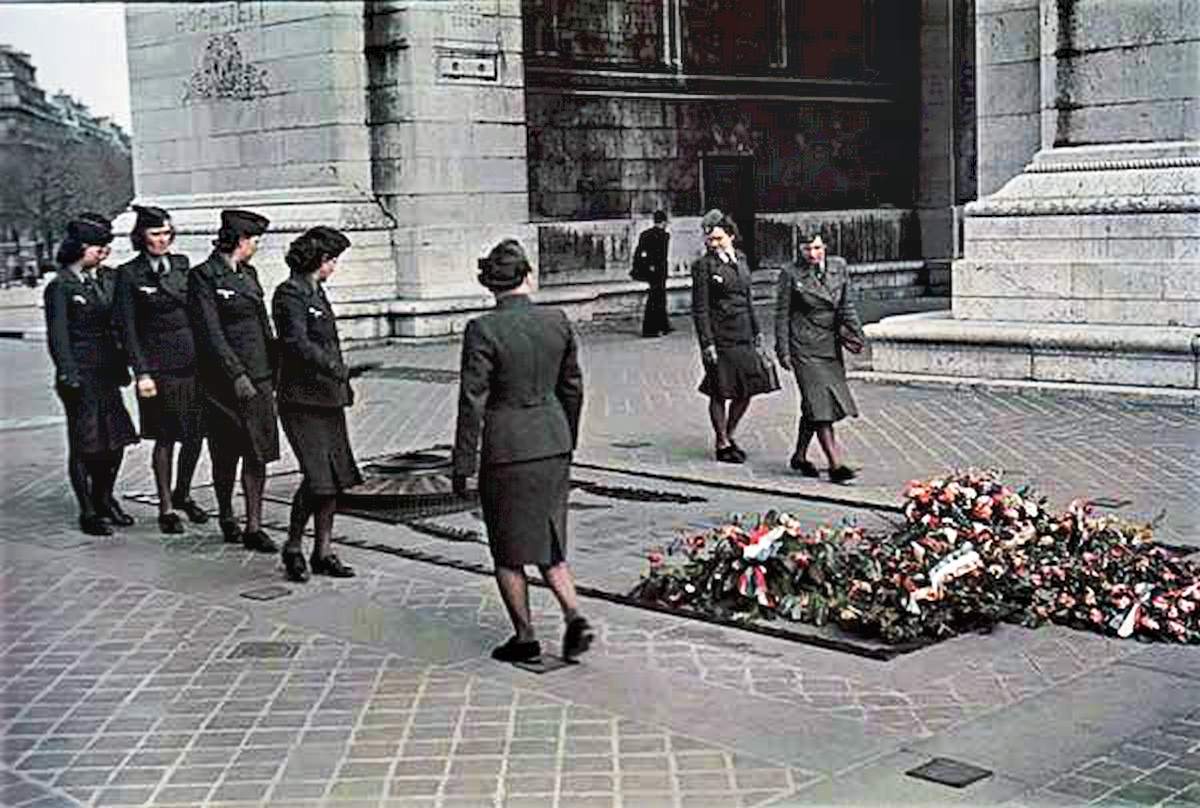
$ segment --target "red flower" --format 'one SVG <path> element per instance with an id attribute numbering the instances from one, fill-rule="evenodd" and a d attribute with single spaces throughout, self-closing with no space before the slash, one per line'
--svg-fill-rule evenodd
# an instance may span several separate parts
<path id="1" fill-rule="evenodd" d="M 653 551 L 648 553 L 647 558 L 652 568 L 660 568 L 664 562 L 664 557 L 661 552 Z"/>

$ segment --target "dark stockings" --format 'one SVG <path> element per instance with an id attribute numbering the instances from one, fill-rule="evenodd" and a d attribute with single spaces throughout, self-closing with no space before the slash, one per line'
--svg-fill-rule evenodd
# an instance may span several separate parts
<path id="1" fill-rule="evenodd" d="M 96 515 L 90 491 L 89 462 L 73 447 L 69 447 L 67 464 L 69 480 L 79 506 L 81 517 L 90 517 Z"/>
<path id="2" fill-rule="evenodd" d="M 174 490 L 174 499 L 181 501 L 189 498 L 193 478 L 202 452 L 202 439 L 197 439 L 185 441 L 180 444 L 180 450 L 178 462 L 176 469 L 176 476 Z"/>
<path id="3" fill-rule="evenodd" d="M 315 539 L 313 555 L 319 558 L 325 558 L 331 551 L 333 521 L 336 510 L 336 496 L 330 495 L 320 496 L 309 494 L 307 485 L 302 483 L 293 496 L 285 552 L 302 552 L 302 538 L 304 529 L 310 516 L 314 517 L 314 527 Z"/>
<path id="4" fill-rule="evenodd" d="M 215 497 L 217 501 L 219 519 L 225 522 L 234 521 L 232 497 L 237 475 L 237 466 L 240 454 L 220 441 L 210 437 L 209 446 Z"/>
<path id="5" fill-rule="evenodd" d="M 514 628 L 517 641 L 525 642 L 535 640 L 528 595 L 528 583 L 524 569 L 496 565 L 495 574 L 502 599 Z M 577 616 L 577 598 L 573 577 L 569 567 L 564 561 L 551 566 L 539 566 L 540 573 L 551 589 L 559 603 L 565 620 L 569 621 Z"/>
<path id="6" fill-rule="evenodd" d="M 159 514 L 164 515 L 171 512 L 171 471 L 174 449 L 174 442 L 161 440 L 156 442 L 152 452 L 152 463 L 159 503 Z"/>
<path id="7" fill-rule="evenodd" d="M 825 455 L 830 469 L 839 466 L 839 454 L 832 422 L 818 422 L 808 421 L 802 416 L 799 423 L 797 443 L 795 455 L 802 459 L 806 459 L 807 451 L 812 439 L 815 435 Z"/>
<path id="8" fill-rule="evenodd" d="M 259 462 L 248 457 L 242 457 L 242 465 L 241 480 L 243 493 L 246 501 L 246 516 L 245 529 L 249 534 L 260 530 L 265 482 L 265 464 Z"/>
<path id="9" fill-rule="evenodd" d="M 751 398 L 732 399 L 729 403 L 727 412 L 726 407 L 726 400 L 714 396 L 709 398 L 709 410 L 710 420 L 715 434 L 717 449 L 723 449 L 731 444 L 737 426 L 749 407 Z"/>
<path id="10" fill-rule="evenodd" d="M 93 508 L 99 513 L 104 514 L 110 512 L 110 505 L 113 501 L 113 493 L 116 481 L 123 458 L 124 450 L 120 449 L 113 451 L 87 456 L 85 462 L 88 475 L 91 481 L 91 500 Z"/>

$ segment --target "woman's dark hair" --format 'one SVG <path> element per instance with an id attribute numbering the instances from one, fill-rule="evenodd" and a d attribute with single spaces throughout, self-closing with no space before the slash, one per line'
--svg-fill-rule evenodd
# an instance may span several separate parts
<path id="1" fill-rule="evenodd" d="M 58 266 L 70 266 L 81 259 L 87 246 L 81 240 L 68 236 L 62 240 L 57 250 L 55 259 Z"/>
<path id="2" fill-rule="evenodd" d="M 310 274 L 316 271 L 326 259 L 338 257 L 351 243 L 342 233 L 332 228 L 319 226 L 310 229 L 292 241 L 285 256 L 285 262 L 293 274 Z"/>
<path id="3" fill-rule="evenodd" d="M 214 247 L 220 252 L 225 253 L 230 253 L 237 248 L 239 241 L 244 235 L 235 229 L 222 227 L 218 231 L 217 235 L 213 242 Z"/>

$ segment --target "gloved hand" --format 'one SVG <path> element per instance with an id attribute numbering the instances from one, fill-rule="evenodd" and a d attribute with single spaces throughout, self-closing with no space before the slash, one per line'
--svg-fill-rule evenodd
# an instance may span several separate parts
<path id="1" fill-rule="evenodd" d="M 255 397 L 258 393 L 257 389 L 247 375 L 243 374 L 235 378 L 233 386 L 236 397 L 241 401 L 247 401 Z"/>
<path id="2" fill-rule="evenodd" d="M 785 370 L 789 371 L 792 369 L 789 355 L 785 353 L 777 353 L 776 358 L 779 366 Z"/>
<path id="3" fill-rule="evenodd" d="M 156 384 L 152 378 L 148 375 L 141 375 L 137 377 L 136 390 L 138 397 L 143 398 L 151 398 L 156 396 L 157 392 Z"/>
<path id="4" fill-rule="evenodd" d="M 452 489 L 454 494 L 460 497 L 466 497 L 468 492 L 467 483 L 467 477 L 468 476 L 456 473 L 452 475 Z"/>
<path id="5" fill-rule="evenodd" d="M 702 361 L 707 365 L 715 365 L 717 362 L 717 350 L 715 345 L 709 345 L 704 348 L 702 352 Z"/>
<path id="6" fill-rule="evenodd" d="M 62 401 L 67 404 L 72 404 L 78 401 L 82 394 L 82 388 L 79 382 L 74 380 L 64 380 L 60 379 L 57 383 L 56 387 L 59 395 Z"/>

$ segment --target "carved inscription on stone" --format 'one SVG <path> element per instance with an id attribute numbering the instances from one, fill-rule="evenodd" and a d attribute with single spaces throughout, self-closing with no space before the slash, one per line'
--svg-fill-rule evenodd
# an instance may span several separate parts
<path id="1" fill-rule="evenodd" d="M 261 25 L 264 21 L 265 11 L 263 0 L 240 0 L 233 2 L 179 4 L 176 14 L 176 34 L 210 34 L 233 31 Z"/>
<path id="2" fill-rule="evenodd" d="M 454 0 L 447 5 L 445 24 L 445 38 L 452 41 L 485 42 L 495 41 L 498 34 L 498 8 L 496 0 Z"/>
<path id="3" fill-rule="evenodd" d="M 183 101 L 189 103 L 200 101 L 222 99 L 251 100 L 265 95 L 268 91 L 266 70 L 259 68 L 245 59 L 234 34 L 220 34 L 209 37 L 199 66 L 188 81 Z"/>

